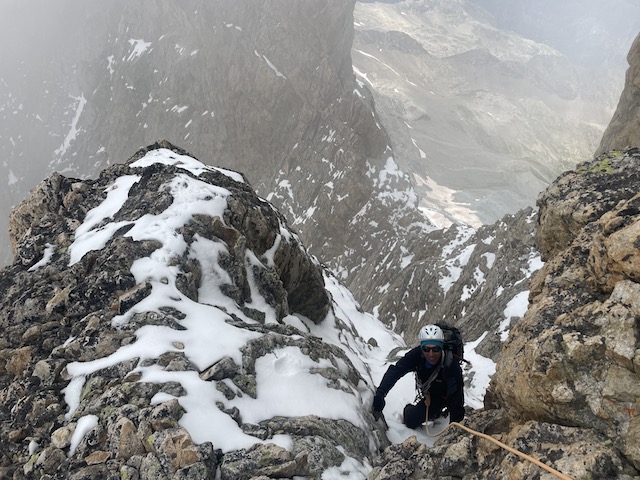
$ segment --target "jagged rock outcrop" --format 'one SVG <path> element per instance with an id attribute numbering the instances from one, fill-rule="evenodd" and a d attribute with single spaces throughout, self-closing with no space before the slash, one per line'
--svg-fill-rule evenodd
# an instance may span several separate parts
<path id="1" fill-rule="evenodd" d="M 339 470 L 344 460 L 369 465 L 378 446 L 388 443 L 364 405 L 373 383 L 359 354 L 369 349 L 346 318 L 340 318 L 325 281 L 326 271 L 309 255 L 276 208 L 256 195 L 241 173 L 206 166 L 165 141 L 140 151 L 125 163 L 106 168 L 95 180 L 78 180 L 55 174 L 41 183 L 31 197 L 15 209 L 11 221 L 16 262 L 0 272 L 0 398 L 4 407 L 0 413 L 0 475 L 4 478 L 71 478 L 194 479 L 209 478 L 236 479 L 263 476 L 274 478 L 319 477 L 328 467 Z M 335 330 L 335 343 L 310 333 Z M 287 391 L 288 379 L 295 379 L 302 391 Z"/>
<path id="2" fill-rule="evenodd" d="M 597 220 L 605 213 L 613 209 L 619 202 L 628 200 L 637 194 L 640 174 L 635 164 L 638 154 L 637 149 L 623 151 L 612 151 L 598 157 L 593 161 L 580 164 L 576 169 L 564 173 L 555 180 L 538 199 L 539 217 L 539 224 L 535 234 L 544 261 L 549 260 L 567 248 L 587 224 Z"/>
<path id="3" fill-rule="evenodd" d="M 593 429 L 611 438 L 615 446 L 639 469 L 637 409 L 640 404 L 640 324 L 640 196 L 637 191 L 640 172 L 640 153 L 634 149 L 580 164 L 577 169 L 564 175 L 540 200 L 547 214 L 541 214 L 538 240 L 543 251 L 548 252 L 548 261 L 532 283 L 530 296 L 531 306 L 508 340 L 498 365 L 494 381 L 496 400 L 505 406 L 513 416 L 523 418 Z M 565 194 L 556 211 L 553 198 L 564 186 Z M 571 210 L 575 213 L 572 224 L 563 221 L 563 214 Z M 563 248 L 558 241 L 558 230 L 566 239 Z M 601 201 L 602 192 L 610 198 L 610 203 Z"/>
<path id="4" fill-rule="evenodd" d="M 640 33 L 633 43 L 627 57 L 629 67 L 626 74 L 625 85 L 616 110 L 603 136 L 596 154 L 599 155 L 611 150 L 619 150 L 640 145 Z"/>
<path id="5" fill-rule="evenodd" d="M 557 477 L 538 466 L 521 458 L 509 455 L 497 445 L 484 439 L 479 439 L 460 429 L 450 426 L 431 450 L 412 437 L 401 444 L 388 447 L 378 460 L 377 464 L 366 479 L 371 480 L 389 480 L 403 478 L 495 479 L 504 478 L 549 479 Z M 465 423 L 472 429 L 491 436 L 524 454 L 529 455 L 555 470 L 576 479 L 607 478 L 633 480 L 636 473 L 616 450 L 611 448 L 607 437 L 592 430 L 531 421 L 517 426 L 510 431 L 505 431 L 504 411 L 490 410 L 472 415 Z"/>

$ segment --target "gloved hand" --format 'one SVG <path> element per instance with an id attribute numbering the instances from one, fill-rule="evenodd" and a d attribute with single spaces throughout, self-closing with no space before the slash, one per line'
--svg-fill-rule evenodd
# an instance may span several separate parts
<path id="1" fill-rule="evenodd" d="M 372 413 L 375 419 L 376 420 L 380 419 L 382 415 L 382 410 L 383 410 L 386 403 L 383 396 L 379 395 L 376 395 L 373 400 Z"/>

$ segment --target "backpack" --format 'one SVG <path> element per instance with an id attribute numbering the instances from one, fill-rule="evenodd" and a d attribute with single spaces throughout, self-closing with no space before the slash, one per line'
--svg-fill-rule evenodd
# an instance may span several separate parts
<path id="1" fill-rule="evenodd" d="M 454 360 L 460 363 L 465 362 L 470 363 L 468 360 L 464 359 L 464 344 L 461 333 L 458 328 L 442 323 L 437 323 L 436 325 L 441 328 L 444 334 L 444 348 L 445 356 L 444 363 L 445 367 L 450 367 Z"/>

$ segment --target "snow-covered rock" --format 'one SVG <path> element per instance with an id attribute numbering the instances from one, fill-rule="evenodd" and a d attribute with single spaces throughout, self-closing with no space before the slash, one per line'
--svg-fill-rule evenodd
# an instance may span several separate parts
<path id="1" fill-rule="evenodd" d="M 2 412 L 2 471 L 74 476 L 116 474 L 123 469 L 136 478 L 213 478 L 218 467 L 223 478 L 248 478 L 259 475 L 340 477 L 343 472 L 368 472 L 378 449 L 389 444 L 386 435 L 369 411 L 373 389 L 389 351 L 404 343 L 370 315 L 362 313 L 350 293 L 307 251 L 276 208 L 256 195 L 244 176 L 234 171 L 207 166 L 165 141 L 137 152 L 128 162 L 105 169 L 95 180 L 77 180 L 54 174 L 14 211 L 12 227 L 17 262 L 2 271 L 0 375 L 4 408 Z"/>

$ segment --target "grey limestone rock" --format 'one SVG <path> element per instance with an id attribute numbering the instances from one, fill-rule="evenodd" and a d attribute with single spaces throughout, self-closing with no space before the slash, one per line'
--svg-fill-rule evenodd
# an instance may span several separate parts
<path id="1" fill-rule="evenodd" d="M 169 262 L 175 273 L 175 298 L 166 298 L 166 306 L 150 309 L 140 307 L 153 293 L 155 280 L 134 278 L 132 265 L 162 247 L 160 240 L 135 240 L 126 234 L 144 216 L 163 215 L 175 199 L 165 186 L 173 179 L 197 175 L 179 166 L 155 163 L 143 168 L 132 163 L 158 150 L 177 157 L 187 153 L 163 140 L 136 153 L 128 162 L 105 169 L 96 179 L 78 180 L 55 175 L 42 183 L 32 197 L 22 202 L 12 220 L 17 262 L 0 272 L 3 338 L 0 343 L 0 395 L 10 408 L 1 410 L 0 420 L 11 428 L 0 429 L 1 452 L 0 465 L 19 478 L 63 475 L 67 478 L 104 478 L 120 475 L 142 479 L 180 479 L 213 478 L 220 465 L 223 478 L 318 476 L 327 468 L 341 464 L 345 452 L 363 462 L 372 457 L 376 446 L 387 445 L 385 436 L 366 423 L 374 420 L 366 411 L 361 413 L 366 430 L 347 421 L 309 417 L 275 418 L 260 425 L 243 422 L 243 409 L 225 403 L 242 397 L 259 398 L 257 361 L 282 349 L 293 348 L 316 366 L 308 370 L 329 389 L 356 396 L 367 382 L 343 349 L 284 322 L 285 317 L 298 314 L 313 325 L 322 323 L 335 306 L 324 283 L 325 270 L 306 250 L 278 210 L 257 195 L 240 174 L 204 168 L 197 180 L 230 192 L 223 216 L 196 215 L 176 231 L 189 247 L 205 238 L 220 245 L 220 256 L 200 257 L 186 253 L 173 256 Z M 137 344 L 141 328 L 161 328 L 176 332 L 188 331 L 188 315 L 178 296 L 194 303 L 201 302 L 203 277 L 214 274 L 228 278 L 218 297 L 206 298 L 227 315 L 226 324 L 246 333 L 247 339 L 235 359 L 225 355 L 211 365 L 201 365 L 189 355 L 185 343 L 175 340 L 167 351 L 150 357 L 123 358 L 82 376 L 77 406 L 72 407 L 64 391 L 79 379 L 72 368 L 112 357 Z M 255 447 L 224 453 L 209 442 L 196 442 L 180 421 L 186 412 L 178 400 L 189 392 L 179 381 L 144 382 L 145 369 L 156 369 L 169 374 L 191 372 L 202 382 L 209 382 L 225 395 L 210 407 L 230 417 L 244 434 L 256 439 Z M 96 223 L 97 232 L 116 222 L 113 236 L 100 248 L 91 249 L 74 258 L 73 243 L 86 216 L 104 200 L 109 186 L 124 176 L 139 178 L 118 211 Z M 275 434 L 292 436 L 292 452 L 270 442 Z M 37 444 L 31 457 L 26 451 L 30 438 Z M 159 278 L 159 285 L 169 285 L 169 278 Z M 255 302 L 258 294 L 264 305 Z"/>

